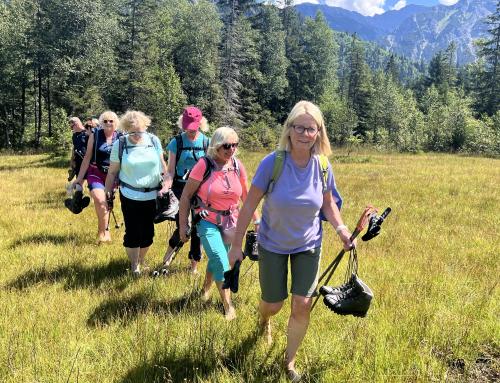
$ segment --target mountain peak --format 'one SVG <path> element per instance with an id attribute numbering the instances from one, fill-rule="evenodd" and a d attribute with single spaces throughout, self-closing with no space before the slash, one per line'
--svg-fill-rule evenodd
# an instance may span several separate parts
<path id="1" fill-rule="evenodd" d="M 424 60 L 429 61 L 437 51 L 446 49 L 451 41 L 455 42 L 457 49 L 457 57 L 460 63 L 465 63 L 474 60 L 475 56 L 473 41 L 485 35 L 486 29 L 484 18 L 495 11 L 497 0 L 461 0 L 452 5 L 445 5 L 445 0 L 441 0 L 441 4 L 430 7 L 418 4 L 411 4 L 397 10 L 389 10 L 381 14 L 376 14 L 372 16 L 364 16 L 356 12 L 337 7 L 333 7 L 326 4 L 318 4 L 305 3 L 296 5 L 296 9 L 304 16 L 314 17 L 318 10 L 322 11 L 330 27 L 335 30 L 350 33 L 355 33 L 362 39 L 375 42 L 388 49 L 417 61 Z M 387 6 L 393 6 L 399 2 L 393 0 L 387 2 Z M 318 2 L 325 3 L 326 0 L 318 0 Z"/>

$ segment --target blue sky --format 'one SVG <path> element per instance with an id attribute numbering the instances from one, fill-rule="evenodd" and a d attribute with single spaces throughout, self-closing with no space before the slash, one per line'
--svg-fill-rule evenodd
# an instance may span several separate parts
<path id="1" fill-rule="evenodd" d="M 428 6 L 431 6 L 439 4 L 448 5 L 452 5 L 458 2 L 460 0 L 295 0 L 295 4 L 306 3 L 324 4 L 343 8 L 361 13 L 361 14 L 371 16 L 375 14 L 379 14 L 392 9 L 399 9 L 410 4 L 416 4 Z"/>

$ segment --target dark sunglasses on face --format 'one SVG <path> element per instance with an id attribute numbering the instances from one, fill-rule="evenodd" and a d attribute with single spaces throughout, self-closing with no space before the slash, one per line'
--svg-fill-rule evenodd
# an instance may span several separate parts
<path id="1" fill-rule="evenodd" d="M 85 125 L 84 128 L 86 129 L 90 129 L 93 127 L 90 125 Z"/>
<path id="2" fill-rule="evenodd" d="M 115 121 L 111 120 L 103 120 L 103 123 L 112 123 Z"/>
<path id="3" fill-rule="evenodd" d="M 231 148 L 236 148 L 238 147 L 238 143 L 225 143 L 220 146 L 226 150 L 229 150 Z"/>

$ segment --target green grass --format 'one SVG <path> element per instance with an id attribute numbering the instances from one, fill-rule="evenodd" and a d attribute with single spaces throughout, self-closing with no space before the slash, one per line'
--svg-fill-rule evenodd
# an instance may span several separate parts
<path id="1" fill-rule="evenodd" d="M 185 249 L 180 253 L 169 278 L 133 280 L 127 273 L 128 264 L 121 243 L 123 229 L 112 229 L 113 243 L 108 246 L 95 246 L 96 222 L 92 204 L 76 217 L 63 208 L 65 171 L 65 162 L 42 155 L 30 156 L 0 156 L 0 194 L 3 200 L 0 213 L 0 382 L 285 382 L 280 363 L 285 344 L 285 329 L 290 308 L 288 302 L 273 323 L 275 342 L 269 349 L 255 336 L 256 308 L 259 297 L 257 266 L 244 261 L 240 291 L 235 298 L 238 318 L 229 324 L 225 321 L 217 298 L 205 306 L 195 297 L 203 278 L 187 274 L 188 261 Z M 341 317 L 329 312 L 321 302 L 313 313 L 310 327 L 298 356 L 298 367 L 310 382 L 457 382 L 494 381 L 500 377 L 500 303 L 498 287 L 500 272 L 500 160 L 442 155 L 386 155 L 364 152 L 356 155 L 361 161 L 333 158 L 337 182 L 345 200 L 342 216 L 352 229 L 365 204 L 372 203 L 381 208 L 391 206 L 393 211 L 384 225 L 382 234 L 370 242 L 359 242 L 360 275 L 374 291 L 375 297 L 367 318 Z M 156 226 L 155 242 L 149 254 L 149 264 L 156 265 L 161 260 L 172 225 L 164 223 Z M 331 229 L 326 229 L 322 267 L 334 258 L 341 246 Z M 263 154 L 243 153 L 241 157 L 252 175 Z M 331 283 L 342 282 L 346 264 L 344 260 Z"/>

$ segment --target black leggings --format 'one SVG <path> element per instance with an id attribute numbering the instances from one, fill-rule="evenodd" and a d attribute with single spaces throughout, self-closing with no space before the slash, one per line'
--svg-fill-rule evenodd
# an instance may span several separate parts
<path id="1" fill-rule="evenodd" d="M 120 193 L 121 206 L 125 225 L 125 232 L 123 244 L 125 247 L 132 248 L 143 248 L 148 247 L 153 243 L 154 231 L 154 219 L 156 211 L 156 200 L 139 201 L 128 199 Z"/>
<path id="2" fill-rule="evenodd" d="M 189 260 L 200 261 L 201 257 L 201 243 L 197 233 L 196 226 L 191 228 L 190 245 L 190 250 L 188 256 Z M 180 241 L 179 226 L 179 213 L 175 215 L 176 228 L 172 235 L 168 241 L 169 247 L 173 248 L 177 246 Z M 174 181 L 172 185 L 172 190 L 176 197 L 180 200 L 185 183 L 178 182 Z M 192 218 L 194 217 L 194 213 L 195 212 L 191 211 Z M 180 248 L 184 245 L 181 243 Z"/>

